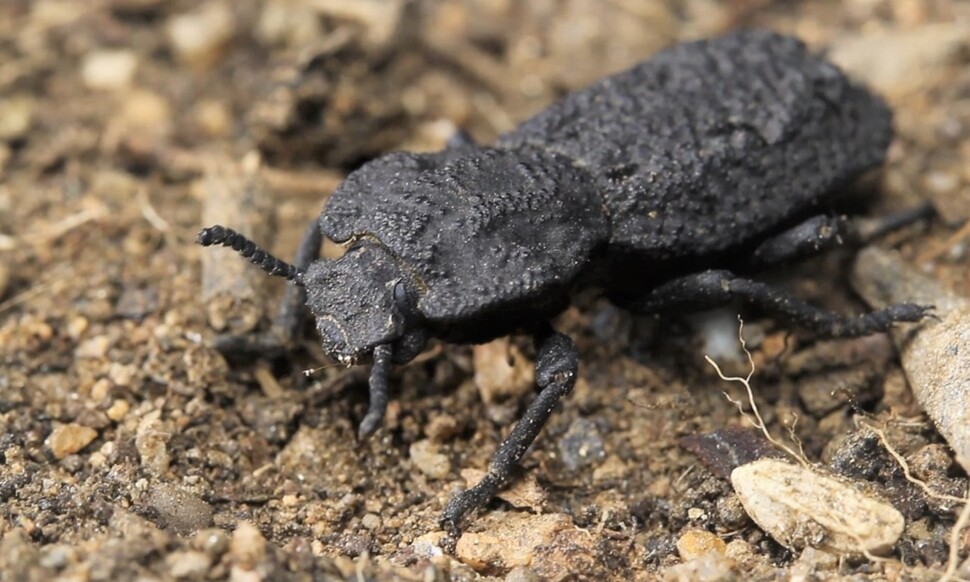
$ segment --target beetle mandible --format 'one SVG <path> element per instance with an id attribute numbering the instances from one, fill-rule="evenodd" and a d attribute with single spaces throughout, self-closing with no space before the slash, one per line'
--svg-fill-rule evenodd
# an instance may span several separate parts
<path id="1" fill-rule="evenodd" d="M 369 407 L 358 431 L 363 438 L 380 428 L 388 400 L 388 376 L 392 365 L 410 362 L 431 338 L 472 344 L 516 332 L 530 332 L 535 339 L 537 396 L 493 457 L 484 480 L 450 499 L 441 523 L 456 532 L 464 515 L 486 504 L 504 485 L 556 406 L 576 382 L 578 359 L 573 342 L 548 324 L 581 288 L 599 287 L 613 303 L 638 313 L 722 305 L 736 298 L 781 315 L 823 337 L 849 337 L 884 331 L 895 322 L 920 320 L 929 308 L 906 303 L 852 318 L 822 310 L 766 285 L 736 274 L 807 256 L 854 234 L 851 222 L 813 210 L 820 199 L 883 161 L 893 131 L 887 105 L 794 38 L 766 31 L 744 31 L 674 46 L 629 69 L 566 96 L 487 147 L 459 138 L 439 153 L 391 153 L 367 163 L 349 175 L 329 199 L 321 216 L 309 226 L 293 265 L 277 260 L 231 229 L 216 225 L 199 232 L 199 244 L 230 246 L 269 273 L 292 281 L 280 315 L 284 336 L 297 334 L 304 304 L 313 315 L 325 352 L 346 365 L 370 362 Z M 347 248 L 339 260 L 317 260 L 323 235 Z"/>

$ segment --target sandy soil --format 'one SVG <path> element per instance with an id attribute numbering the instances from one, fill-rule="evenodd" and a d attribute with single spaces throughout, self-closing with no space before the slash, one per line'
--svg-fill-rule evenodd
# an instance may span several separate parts
<path id="1" fill-rule="evenodd" d="M 458 127 L 487 142 L 565 92 L 630 65 L 669 44 L 745 26 L 764 26 L 799 35 L 885 95 L 896 111 L 897 136 L 887 165 L 854 208 L 872 216 L 931 200 L 941 217 L 880 241 L 960 293 L 970 294 L 965 241 L 953 235 L 970 214 L 970 5 L 956 0 L 738 1 L 692 0 L 427 1 L 363 0 L 4 0 L 0 5 L 0 549 L 0 580 L 389 579 L 786 579 L 790 576 L 936 579 L 946 567 L 955 505 L 926 497 L 863 422 L 880 427 L 920 478 L 952 496 L 966 493 L 967 477 L 914 401 L 888 337 L 826 343 L 744 308 L 745 332 L 757 369 L 752 382 L 765 423 L 782 442 L 796 435 L 809 459 L 859 483 L 904 514 L 906 529 L 883 560 L 783 547 L 751 521 L 711 450 L 717 440 L 755 457 L 776 454 L 746 428 L 747 421 L 721 392 L 740 388 L 721 381 L 702 356 L 714 354 L 726 371 L 744 373 L 734 310 L 701 318 L 635 319 L 592 297 L 561 316 L 556 325 L 576 339 L 582 362 L 580 384 L 547 426 L 523 465 L 522 484 L 470 521 L 453 555 L 442 554 L 436 518 L 449 497 L 479 471 L 530 397 L 530 344 L 519 339 L 482 348 L 438 345 L 396 374 L 388 421 L 375 438 L 358 443 L 354 436 L 367 404 L 359 373 L 328 363 L 313 340 L 275 357 L 234 361 L 210 346 L 215 335 L 267 329 L 283 287 L 230 254 L 206 254 L 192 242 L 198 227 L 216 221 L 246 229 L 280 256 L 291 257 L 304 227 L 348 170 L 392 148 L 438 150 Z M 765 278 L 819 305 L 851 313 L 865 308 L 847 283 L 852 251 L 841 250 Z"/>

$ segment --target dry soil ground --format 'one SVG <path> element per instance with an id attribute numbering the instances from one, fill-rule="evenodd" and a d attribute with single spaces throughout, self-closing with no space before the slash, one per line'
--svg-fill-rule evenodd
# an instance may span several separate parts
<path id="1" fill-rule="evenodd" d="M 291 256 L 304 226 L 341 178 L 361 162 L 394 148 L 437 150 L 458 126 L 487 142 L 562 93 L 629 65 L 672 43 L 746 26 L 764 26 L 798 35 L 885 95 L 895 109 L 898 134 L 887 165 L 858 209 L 873 215 L 931 200 L 941 217 L 880 242 L 959 292 L 970 293 L 965 242 L 951 236 L 970 214 L 970 4 L 954 0 L 867 0 L 783 2 L 764 0 L 441 0 L 2 0 L 0 9 L 0 578 L 13 580 L 304 579 L 416 579 L 670 579 L 854 575 L 857 579 L 936 578 L 946 566 L 954 506 L 928 499 L 858 419 L 880 426 L 922 479 L 951 494 L 966 492 L 966 478 L 914 401 L 888 338 L 820 343 L 780 322 L 746 311 L 746 334 L 758 369 L 752 382 L 768 427 L 785 440 L 791 425 L 810 460 L 870 485 L 906 516 L 906 530 L 884 561 L 786 549 L 749 520 L 729 482 L 706 459 L 698 434 L 747 443 L 728 428 L 748 426 L 703 355 L 716 348 L 725 367 L 739 372 L 733 311 L 703 319 L 636 319 L 592 298 L 564 314 L 556 324 L 575 338 L 582 358 L 581 382 L 546 428 L 525 462 L 521 486 L 470 523 L 453 557 L 440 553 L 437 516 L 451 494 L 479 471 L 531 394 L 528 384 L 530 348 L 518 340 L 477 349 L 439 345 L 395 375 L 388 421 L 376 437 L 359 444 L 354 436 L 367 402 L 357 373 L 327 363 L 311 340 L 281 357 L 228 362 L 210 343 L 215 334 L 265 328 L 282 287 L 231 255 L 206 254 L 191 242 L 199 226 L 216 221 L 243 227 L 281 256 Z M 865 308 L 846 283 L 851 252 L 841 251 L 765 277 L 818 304 L 851 313 Z M 706 543 L 722 558 L 689 560 Z"/>

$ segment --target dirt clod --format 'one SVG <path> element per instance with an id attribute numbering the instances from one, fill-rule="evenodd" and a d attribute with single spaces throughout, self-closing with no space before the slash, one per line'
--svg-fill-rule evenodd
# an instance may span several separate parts
<path id="1" fill-rule="evenodd" d="M 726 548 L 726 543 L 718 536 L 710 532 L 693 529 L 683 533 L 677 542 L 677 549 L 680 556 L 683 560 L 688 561 L 699 557 L 710 552 L 715 552 L 721 554 L 725 554 Z"/>
<path id="2" fill-rule="evenodd" d="M 198 530 L 212 525 L 213 517 L 213 510 L 211 506 L 198 496 L 178 486 L 164 483 L 151 484 L 145 500 L 158 514 L 162 521 L 162 525 L 184 535 L 192 533 Z"/>
<path id="3" fill-rule="evenodd" d="M 596 562 L 596 549 L 591 537 L 585 532 L 575 527 L 567 516 L 560 514 L 549 514 L 537 516 L 510 513 L 501 515 L 501 520 L 489 519 L 485 530 L 478 533 L 465 533 L 458 540 L 455 552 L 456 558 L 481 572 L 502 575 L 517 567 L 530 567 L 540 579 L 553 580 L 568 579 L 571 572 L 583 571 L 594 577 L 596 570 L 589 570 Z"/>
<path id="4" fill-rule="evenodd" d="M 448 457 L 438 452 L 437 447 L 431 440 L 423 440 L 412 443 L 409 449 L 410 458 L 421 472 L 433 479 L 443 479 L 449 474 L 451 467 Z"/>

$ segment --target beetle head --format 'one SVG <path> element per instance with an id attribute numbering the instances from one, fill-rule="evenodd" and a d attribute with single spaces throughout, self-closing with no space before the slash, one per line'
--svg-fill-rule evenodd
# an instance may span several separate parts
<path id="1" fill-rule="evenodd" d="M 363 243 L 352 247 L 337 260 L 319 260 L 310 265 L 302 279 L 307 291 L 307 304 L 316 319 L 316 326 L 324 348 L 328 355 L 344 364 L 352 365 L 370 357 L 375 347 L 384 344 L 400 344 L 407 334 L 415 332 L 409 324 L 414 314 L 406 277 L 397 261 L 385 248 L 376 244 Z M 409 359 L 398 347 L 395 351 L 395 360 L 400 361 Z"/>
<path id="2" fill-rule="evenodd" d="M 305 270 L 289 264 L 271 255 L 234 230 L 218 225 L 201 230 L 196 241 L 203 246 L 219 245 L 231 247 L 270 274 L 284 277 L 306 289 L 308 307 L 314 316 L 323 347 L 329 356 L 347 365 L 353 365 L 371 357 L 375 348 L 380 345 L 390 345 L 394 362 L 404 363 L 412 359 L 423 349 L 427 339 L 427 331 L 422 327 L 415 303 L 413 284 L 396 259 L 386 248 L 374 242 L 362 241 L 352 245 L 340 259 L 315 261 Z"/>

